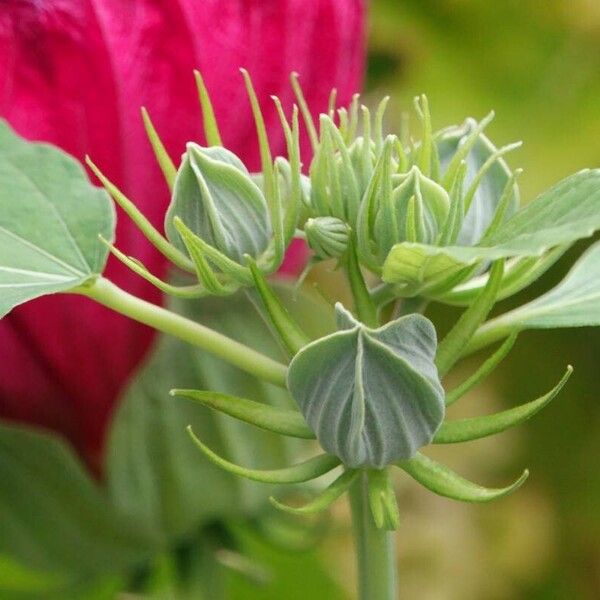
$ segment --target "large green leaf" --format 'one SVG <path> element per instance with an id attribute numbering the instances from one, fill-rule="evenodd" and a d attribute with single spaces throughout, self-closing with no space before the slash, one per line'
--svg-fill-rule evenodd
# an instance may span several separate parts
<path id="1" fill-rule="evenodd" d="M 177 387 L 214 390 L 282 407 L 290 407 L 291 400 L 285 391 L 257 380 L 224 362 L 178 341 L 164 337 L 159 343 L 155 354 L 126 393 L 114 420 L 108 446 L 108 480 L 113 499 L 122 511 L 145 524 L 167 542 L 188 535 L 207 520 L 256 513 L 265 503 L 272 488 L 233 476 L 214 465 L 201 454 L 186 432 L 187 425 L 213 450 L 237 463 L 251 463 L 260 468 L 276 468 L 296 461 L 291 453 L 293 443 L 182 398 L 174 398 L 169 395 L 170 389 Z M 215 298 L 198 301 L 177 301 L 172 308 L 253 346 L 268 354 L 280 358 L 280 349 L 249 301 L 239 294 L 224 300 Z M 324 312 L 322 304 L 305 296 L 300 303 L 291 301 L 291 293 L 285 292 L 285 303 L 298 320 L 309 325 L 308 330 L 313 336 L 320 335 L 332 326 L 318 318 Z"/>
<path id="2" fill-rule="evenodd" d="M 485 261 L 514 256 L 537 256 L 549 249 L 564 244 L 568 244 L 591 235 L 600 228 L 600 169 L 581 171 L 565 179 L 514 214 L 491 235 L 475 246 L 453 246 L 441 247 L 406 242 L 393 247 L 386 260 L 383 269 L 383 279 L 391 283 L 398 283 L 417 288 L 456 274 L 466 266 Z"/>
<path id="3" fill-rule="evenodd" d="M 0 121 L 0 318 L 19 304 L 43 295 L 68 290 L 81 284 L 103 270 L 109 250 L 98 240 L 98 234 L 109 240 L 113 240 L 115 219 L 113 206 L 105 192 L 93 186 L 88 179 L 83 168 L 73 157 L 50 145 L 28 142 L 16 135 L 4 122 Z"/>
<path id="4" fill-rule="evenodd" d="M 146 560 L 152 549 L 152 540 L 116 513 L 108 499 L 91 479 L 70 448 L 56 437 L 16 425 L 0 424 L 0 557 L 0 567 L 5 571 L 0 580 L 0 593 L 32 593 L 35 598 L 43 591 L 48 593 L 105 575 L 129 569 Z M 7 576 L 6 569 L 10 569 L 11 575 Z"/>
<path id="5" fill-rule="evenodd" d="M 298 352 L 289 366 L 288 386 L 307 422 L 326 451 L 338 457 L 349 467 L 367 466 L 381 468 L 400 458 L 409 458 L 422 446 L 430 442 L 444 415 L 444 395 L 434 363 L 436 348 L 436 332 L 431 322 L 420 315 L 408 315 L 377 329 L 371 329 L 358 322 L 338 303 L 336 307 L 339 331 L 311 343 Z"/>
<path id="6" fill-rule="evenodd" d="M 490 321 L 481 329 L 478 335 L 483 335 L 486 331 L 514 329 L 595 326 L 600 325 L 600 241 L 590 247 L 575 264 L 562 282 L 545 294 L 530 302 Z"/>

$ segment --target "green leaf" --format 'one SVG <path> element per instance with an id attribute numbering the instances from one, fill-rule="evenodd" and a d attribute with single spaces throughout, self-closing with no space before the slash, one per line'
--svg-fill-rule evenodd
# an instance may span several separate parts
<path id="1" fill-rule="evenodd" d="M 504 488 L 486 488 L 471 482 L 461 477 L 445 466 L 420 453 L 408 460 L 396 464 L 422 485 L 431 491 L 439 495 L 466 502 L 486 502 L 494 500 L 513 492 L 521 486 L 527 478 L 529 474 L 527 470 L 512 484 Z"/>
<path id="2" fill-rule="evenodd" d="M 499 433 L 524 422 L 533 416 L 548 404 L 561 390 L 571 375 L 573 368 L 569 365 L 567 370 L 559 382 L 551 391 L 537 399 L 523 405 L 492 415 L 444 422 L 433 439 L 433 443 L 440 444 L 456 443 L 478 439 Z"/>
<path id="3" fill-rule="evenodd" d="M 501 328 L 505 330 L 516 330 L 534 328 L 547 328 L 593 326 L 600 325 L 600 241 L 593 245 L 581 256 L 561 283 L 547 293 L 528 303 L 494 319 L 483 326 L 478 335 Z"/>
<path id="4" fill-rule="evenodd" d="M 116 511 L 107 498 L 91 478 L 70 448 L 57 437 L 19 426 L 1 424 L 0 429 L 0 519 L 0 555 L 5 566 L 7 561 L 20 565 L 16 571 L 13 564 L 12 587 L 24 585 L 21 575 L 30 570 L 38 572 L 29 583 L 33 585 L 51 584 L 43 574 L 51 572 L 57 586 L 129 569 L 146 560 L 155 547 L 156 539 L 143 529 L 137 528 Z M 0 585 L 8 585 L 5 579 Z"/>
<path id="5" fill-rule="evenodd" d="M 299 411 L 271 406 L 264 403 L 210 391 L 174 389 L 170 391 L 171 395 L 187 398 L 243 421 L 272 432 L 288 436 L 309 439 L 314 439 L 315 435 L 308 427 Z"/>
<path id="6" fill-rule="evenodd" d="M 206 457 L 219 467 L 237 476 L 264 483 L 285 484 L 305 482 L 322 476 L 340 464 L 340 460 L 325 453 L 289 467 L 265 470 L 254 469 L 243 467 L 226 460 L 211 450 L 194 434 L 192 429 L 189 425 L 187 430 L 194 443 Z"/>
<path id="7" fill-rule="evenodd" d="M 466 266 L 513 256 L 539 256 L 549 249 L 590 236 L 600 227 L 600 170 L 583 170 L 562 181 L 517 212 L 478 246 L 455 246 L 439 247 L 404 242 L 393 247 L 383 265 L 383 280 L 392 283 L 401 283 L 411 287 L 417 287 L 452 276 Z"/>
<path id="8" fill-rule="evenodd" d="M 345 471 L 313 500 L 304 506 L 294 507 L 282 503 L 273 497 L 270 498 L 271 503 L 277 508 L 285 512 L 298 515 L 313 514 L 325 510 L 347 491 L 351 486 L 361 471 L 349 469 Z"/>
<path id="9" fill-rule="evenodd" d="M 0 318 L 21 303 L 48 294 L 66 291 L 81 285 L 103 271 L 109 251 L 98 239 L 98 233 L 112 241 L 114 237 L 115 217 L 113 206 L 106 193 L 91 184 L 79 162 L 64 152 L 47 144 L 30 143 L 15 134 L 4 121 L 0 121 L 0 286 Z"/>
<path id="10" fill-rule="evenodd" d="M 369 466 L 380 468 L 398 459 L 411 457 L 419 447 L 429 443 L 444 417 L 443 393 L 433 361 L 436 348 L 436 334 L 432 323 L 418 314 L 404 317 L 377 329 L 371 329 L 356 321 L 339 303 L 336 307 L 339 331 L 309 344 L 296 355 L 289 366 L 288 388 L 325 451 L 339 457 L 348 467 Z"/>

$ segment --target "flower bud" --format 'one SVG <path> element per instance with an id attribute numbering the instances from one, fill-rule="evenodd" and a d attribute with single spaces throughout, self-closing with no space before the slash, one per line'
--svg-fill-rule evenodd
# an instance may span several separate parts
<path id="1" fill-rule="evenodd" d="M 398 460 L 409 459 L 422 447 L 432 440 L 444 418 L 444 393 L 434 361 L 437 347 L 436 333 L 433 324 L 422 315 L 408 315 L 374 330 L 357 321 L 340 304 L 336 304 L 336 316 L 338 331 L 304 346 L 293 358 L 288 370 L 288 388 L 308 424 L 325 450 L 337 457 L 349 468 L 364 467 L 380 469 Z"/>
<path id="2" fill-rule="evenodd" d="M 381 194 L 379 205 L 375 220 L 374 237 L 383 255 L 387 254 L 394 244 L 406 241 L 431 244 L 435 242 L 448 214 L 450 202 L 448 194 L 441 186 L 422 174 L 416 165 L 407 173 L 392 175 L 392 189 L 388 199 L 385 193 Z"/>
<path id="3" fill-rule="evenodd" d="M 268 246 L 271 236 L 271 228 L 266 200 L 240 159 L 233 153 L 221 147 L 204 147 L 189 142 L 175 181 L 172 200 L 166 215 L 165 228 L 168 240 L 184 252 L 186 247 L 173 223 L 174 217 L 179 217 L 193 233 L 231 259 L 241 263 L 245 254 L 258 258 Z"/>
<path id="4" fill-rule="evenodd" d="M 350 227 L 341 220 L 334 217 L 319 217 L 308 219 L 304 227 L 308 244 L 318 257 L 323 259 L 334 258 L 340 258 L 346 251 L 348 244 L 350 231 Z"/>
<path id="5" fill-rule="evenodd" d="M 356 176 L 348 149 L 339 131 L 328 116 L 321 115 L 321 126 L 320 143 L 316 151 L 310 170 L 311 191 L 310 202 L 313 214 L 317 216 L 331 216 L 343 220 L 351 225 L 355 223 L 360 202 L 360 191 Z"/>

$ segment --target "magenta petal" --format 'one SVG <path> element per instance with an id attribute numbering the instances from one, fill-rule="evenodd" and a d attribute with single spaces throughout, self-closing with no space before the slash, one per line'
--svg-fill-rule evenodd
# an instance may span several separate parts
<path id="1" fill-rule="evenodd" d="M 0 62 L 2 69 L 0 112 L 24 137 L 54 142 L 80 159 L 87 153 L 131 197 L 157 225 L 162 221 L 169 195 L 147 142 L 139 116 L 139 106 L 146 106 L 170 153 L 176 160 L 189 139 L 201 140 L 199 109 L 191 70 L 200 68 L 211 92 L 225 142 L 253 168 L 259 167 L 256 137 L 239 71 L 242 66 L 250 70 L 262 105 L 275 153 L 284 151 L 279 124 L 269 96 L 277 93 L 289 111 L 293 99 L 288 83 L 289 71 L 298 70 L 312 112 L 325 110 L 330 87 L 338 86 L 340 103 L 346 103 L 360 85 L 363 67 L 363 3 L 357 0 L 140 0 L 133 2 L 106 0 L 35 2 L 31 0 L 7 0 L 0 13 Z M 116 398 L 152 342 L 152 332 L 79 297 L 49 297 L 18 308 L 0 323 L 0 416 L 53 428 L 69 438 L 91 465 L 98 466 L 106 425 Z M 126 218 L 119 219 L 117 243 L 122 250 L 139 258 L 152 270 L 161 275 L 167 266 Z M 134 293 L 156 302 L 161 299 L 154 289 L 113 261 L 109 265 L 108 276 Z M 300 243 L 287 258 L 285 269 L 296 273 L 305 259 L 305 249 Z M 302 144 L 305 161 L 309 157 L 306 137 Z"/>

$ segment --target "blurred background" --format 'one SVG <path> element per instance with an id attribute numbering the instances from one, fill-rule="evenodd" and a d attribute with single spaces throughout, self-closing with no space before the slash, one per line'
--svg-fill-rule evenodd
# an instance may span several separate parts
<path id="1" fill-rule="evenodd" d="M 453 416 L 479 414 L 516 405 L 541 395 L 556 382 L 569 362 L 575 367 L 574 375 L 554 403 L 522 428 L 489 439 L 439 450 L 435 455 L 464 475 L 487 485 L 503 484 L 525 467 L 531 468 L 530 480 L 518 493 L 495 504 L 476 506 L 457 503 L 428 494 L 406 478 L 398 479 L 402 524 L 397 536 L 402 597 L 422 600 L 561 599 L 592 599 L 600 597 L 600 477 L 597 464 L 600 453 L 600 330 L 587 329 L 524 332 L 510 355 L 490 379 L 453 408 Z M 497 115 L 487 133 L 498 146 L 521 139 L 525 145 L 507 158 L 511 166 L 525 168 L 519 184 L 525 203 L 562 177 L 582 168 L 600 166 L 600 3 L 596 0 L 504 0 L 375 0 L 371 3 L 366 90 L 367 105 L 390 93 L 392 97 L 387 124 L 388 131 L 399 127 L 402 110 L 411 110 L 414 95 L 427 93 L 436 129 L 460 122 L 468 115 L 479 119 L 493 108 Z M 323 567 L 335 584 L 333 588 L 292 586 L 292 575 L 284 585 L 264 592 L 261 598 L 347 597 L 351 595 L 353 560 L 346 507 L 339 505 L 328 543 L 319 549 Z M 590 241 L 580 244 L 531 289 L 499 305 L 502 312 L 553 286 L 587 245 Z M 434 308 L 431 314 L 444 323 L 454 315 Z M 479 362 L 480 356 L 464 366 L 465 375 Z M 231 597 L 255 597 L 240 588 Z M 287 569 L 303 569 L 292 559 Z"/>

